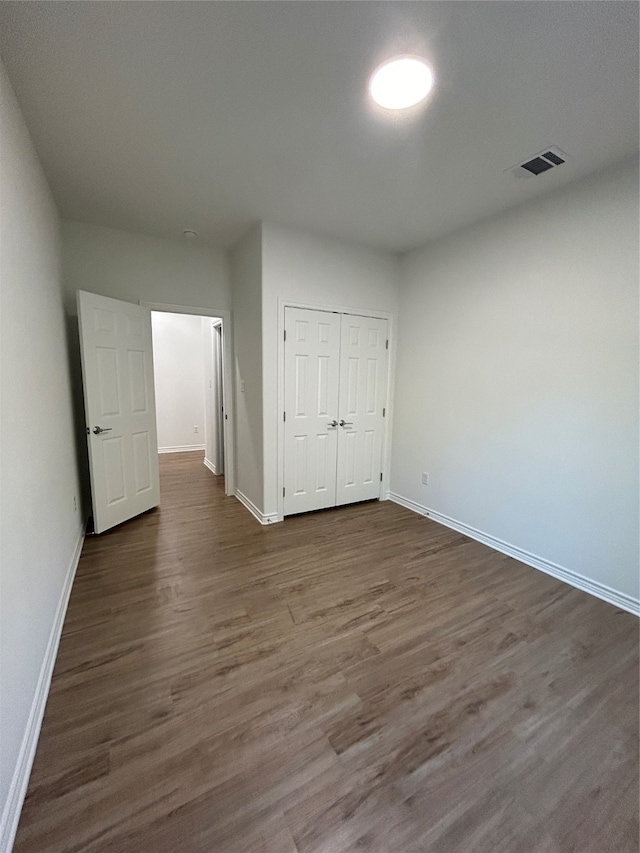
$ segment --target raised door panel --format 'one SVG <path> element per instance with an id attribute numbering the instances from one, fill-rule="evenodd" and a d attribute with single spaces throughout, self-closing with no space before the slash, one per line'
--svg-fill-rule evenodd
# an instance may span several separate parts
<path id="1" fill-rule="evenodd" d="M 337 427 L 330 425 L 337 420 L 338 398 L 340 333 L 340 318 L 339 314 L 302 309 L 286 308 L 285 313 L 285 411 L 284 514 L 287 515 L 335 506 L 336 481 Z"/>

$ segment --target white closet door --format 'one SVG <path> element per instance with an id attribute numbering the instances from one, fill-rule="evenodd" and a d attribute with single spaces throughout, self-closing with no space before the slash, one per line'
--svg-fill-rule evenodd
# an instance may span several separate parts
<path id="1" fill-rule="evenodd" d="M 379 497 L 383 438 L 387 375 L 387 320 L 344 314 L 342 318 L 340 366 L 339 417 L 336 504 L 340 505 Z"/>
<path id="2" fill-rule="evenodd" d="M 334 506 L 336 501 L 336 470 L 340 333 L 340 314 L 301 309 L 285 308 L 285 409 L 284 514 L 289 515 Z"/>

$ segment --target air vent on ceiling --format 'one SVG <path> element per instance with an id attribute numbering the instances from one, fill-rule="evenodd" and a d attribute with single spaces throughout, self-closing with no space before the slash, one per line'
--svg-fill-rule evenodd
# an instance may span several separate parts
<path id="1" fill-rule="evenodd" d="M 545 158 L 539 156 L 527 162 L 522 164 L 521 168 L 525 169 L 535 175 L 541 174 L 543 172 L 553 168 L 553 164 L 546 160 Z"/>
<path id="2" fill-rule="evenodd" d="M 524 162 L 506 171 L 512 172 L 517 177 L 526 177 L 537 176 L 565 163 L 569 159 L 567 154 L 555 146 L 551 146 Z"/>

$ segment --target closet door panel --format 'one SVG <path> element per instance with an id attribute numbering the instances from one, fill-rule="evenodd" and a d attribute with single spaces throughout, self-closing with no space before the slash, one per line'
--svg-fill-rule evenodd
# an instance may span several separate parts
<path id="1" fill-rule="evenodd" d="M 341 329 L 339 399 L 339 413 L 340 425 L 338 429 L 336 503 L 340 505 L 379 497 L 384 423 L 383 411 L 386 397 L 387 367 L 387 320 L 346 314 L 342 316 Z"/>
<path id="2" fill-rule="evenodd" d="M 335 506 L 336 499 L 336 465 L 338 430 L 337 426 L 340 340 L 340 314 L 303 309 L 285 308 L 285 407 L 284 514 L 288 515 Z"/>

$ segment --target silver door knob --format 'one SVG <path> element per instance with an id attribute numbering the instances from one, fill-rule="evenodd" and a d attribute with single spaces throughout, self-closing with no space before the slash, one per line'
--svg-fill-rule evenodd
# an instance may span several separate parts
<path id="1" fill-rule="evenodd" d="M 334 420 L 329 423 L 328 426 L 328 427 L 332 427 L 334 428 L 338 426 L 338 421 L 334 419 Z"/>
<path id="2" fill-rule="evenodd" d="M 352 425 L 354 423 L 352 422 L 346 422 L 343 418 L 342 420 L 341 418 L 339 426 L 344 427 L 348 425 Z"/>
<path id="3" fill-rule="evenodd" d="M 102 433 L 107 432 L 112 430 L 112 428 L 103 428 L 99 426 L 95 426 L 93 429 L 93 433 L 97 435 Z"/>

